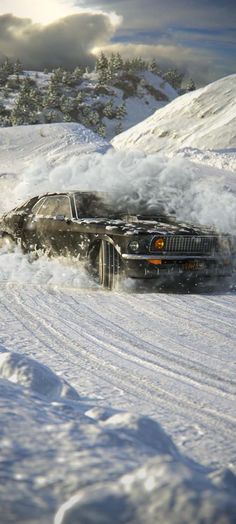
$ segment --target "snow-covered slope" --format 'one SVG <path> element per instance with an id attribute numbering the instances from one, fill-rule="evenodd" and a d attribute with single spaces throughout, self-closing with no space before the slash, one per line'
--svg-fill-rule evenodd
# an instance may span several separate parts
<path id="1" fill-rule="evenodd" d="M 129 71 L 121 69 L 114 75 L 113 79 L 107 79 L 101 83 L 99 79 L 99 74 L 94 71 L 85 73 L 74 83 L 70 84 L 57 80 L 50 84 L 52 73 L 45 73 L 33 71 L 25 71 L 18 76 L 10 75 L 6 86 L 0 84 L 0 98 L 2 113 L 0 111 L 0 125 L 7 126 L 13 122 L 13 125 L 47 122 L 76 122 L 82 124 L 110 140 L 111 138 L 153 114 L 156 110 L 165 106 L 179 94 L 166 80 L 148 70 Z M 31 97 L 31 104 L 27 105 L 30 94 L 23 98 L 22 104 L 16 105 L 23 85 L 27 81 L 32 83 L 32 89 L 36 89 L 36 95 Z M 50 85 L 53 90 L 54 98 L 47 94 Z M 17 105 L 17 110 L 12 121 L 12 112 Z"/>
<path id="2" fill-rule="evenodd" d="M 133 148 L 140 149 L 148 153 L 160 152 L 161 151 L 171 153 L 175 152 L 182 148 L 196 148 L 204 150 L 209 149 L 223 149 L 227 148 L 236 149 L 236 75 L 232 75 L 221 79 L 205 87 L 184 95 L 173 101 L 164 108 L 159 110 L 149 118 L 131 129 L 119 135 L 113 139 L 112 143 L 115 148 L 123 150 Z"/>
<path id="3" fill-rule="evenodd" d="M 227 289 L 215 295 L 202 288 L 191 295 L 150 292 L 138 289 L 129 279 L 123 283 L 118 293 L 109 293 L 100 289 L 81 264 L 64 259 L 52 260 L 43 257 L 33 262 L 17 248 L 12 254 L 0 250 L 0 500 L 2 524 L 79 524 L 218 524 L 236 524 L 235 364 L 236 360 L 236 298 L 234 277 Z M 82 128 L 82 141 L 79 127 L 59 125 L 2 129 L 0 147 L 0 212 L 37 193 L 68 188 L 111 189 L 149 201 L 160 197 L 176 210 L 178 218 L 216 225 L 221 230 L 235 234 L 236 214 L 235 173 L 224 170 L 229 149 L 215 152 L 219 168 L 200 166 L 206 153 L 198 148 L 194 164 L 185 158 L 167 158 L 163 155 L 115 151 L 102 141 Z M 41 128 L 47 135 L 37 134 Z M 226 147 L 222 137 L 222 148 Z"/>
<path id="4" fill-rule="evenodd" d="M 61 164 L 72 157 L 95 151 L 105 152 L 110 147 L 108 143 L 90 130 L 79 124 L 71 123 L 61 123 L 57 124 L 18 126 L 4 128 L 0 128 L 0 150 L 1 154 L 0 173 L 18 173 L 30 166 L 37 161 L 46 166 L 51 166 Z"/>
<path id="5" fill-rule="evenodd" d="M 119 133 L 118 126 L 120 125 L 122 131 L 126 130 L 147 118 L 157 110 L 166 106 L 169 102 L 178 97 L 177 91 L 159 76 L 149 71 L 145 71 L 135 74 L 129 74 L 124 72 L 119 75 L 113 85 L 104 86 L 100 93 L 97 85 L 98 79 L 96 73 L 85 75 L 85 79 L 79 88 L 84 92 L 85 96 L 84 100 L 95 112 L 100 105 L 100 112 L 103 106 L 111 101 L 114 109 L 124 104 L 124 113 L 122 117 L 117 120 L 117 118 L 103 116 L 101 121 L 105 126 L 105 136 L 109 140 Z"/>

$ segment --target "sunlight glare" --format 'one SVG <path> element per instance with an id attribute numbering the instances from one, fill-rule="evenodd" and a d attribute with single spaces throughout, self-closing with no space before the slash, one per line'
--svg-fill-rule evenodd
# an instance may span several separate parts
<path id="1" fill-rule="evenodd" d="M 0 14 L 2 15 L 7 13 L 11 13 L 17 17 L 26 18 L 30 18 L 36 23 L 48 24 L 60 18 L 82 11 L 72 5 L 74 4 L 73 0 L 37 0 L 33 2 L 30 0 L 0 0 Z"/>

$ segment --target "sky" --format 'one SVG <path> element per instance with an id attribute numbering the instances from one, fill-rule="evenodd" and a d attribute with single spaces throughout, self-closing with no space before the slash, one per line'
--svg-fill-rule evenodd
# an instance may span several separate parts
<path id="1" fill-rule="evenodd" d="M 198 85 L 204 85 L 217 79 L 235 72 L 236 40 L 236 0 L 230 0 L 33 0 L 0 0 L 0 56 L 19 57 L 27 68 L 38 69 L 45 67 L 56 67 L 61 65 L 69 69 L 79 64 L 93 66 L 95 57 L 101 50 L 107 53 L 119 52 L 125 57 L 141 56 L 148 60 L 155 59 L 163 70 L 175 67 L 184 72 L 187 78 L 192 77 Z"/>

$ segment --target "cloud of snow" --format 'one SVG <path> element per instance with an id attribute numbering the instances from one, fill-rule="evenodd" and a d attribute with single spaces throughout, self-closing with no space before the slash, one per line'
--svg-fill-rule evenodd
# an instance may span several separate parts
<path id="1" fill-rule="evenodd" d="M 133 152 L 128 153 L 110 150 L 105 154 L 96 153 L 86 154 L 72 158 L 64 164 L 53 168 L 36 162 L 23 173 L 16 176 L 11 175 L 0 178 L 0 211 L 7 210 L 35 195 L 50 191 L 58 191 L 70 189 L 93 190 L 114 192 L 116 200 L 123 200 L 140 204 L 145 201 L 151 206 L 157 201 L 161 201 L 167 213 L 174 211 L 178 221 L 214 226 L 219 231 L 235 235 L 236 215 L 236 185 L 233 181 L 232 173 L 192 162 L 184 158 L 168 159 L 164 156 L 156 154 L 147 156 L 143 153 Z M 0 253 L 0 280 L 4 281 L 39 284 L 58 286 L 86 288 L 96 286 L 95 282 L 89 278 L 82 264 L 68 262 L 64 259 L 60 260 L 49 260 L 43 257 L 33 263 L 17 249 L 14 254 L 5 253 L 3 249 Z"/>
<path id="2" fill-rule="evenodd" d="M 96 289 L 97 285 L 95 281 L 88 275 L 82 263 L 77 262 L 73 262 L 62 257 L 52 260 L 48 259 L 45 255 L 34 261 L 29 257 L 24 255 L 18 247 L 12 252 L 8 252 L 3 247 L 0 251 L 0 283 L 14 283 L 31 285 L 35 286 L 39 285 L 42 286 L 62 289 L 69 288 L 92 288 Z"/>
<path id="3" fill-rule="evenodd" d="M 2 199 L 0 196 L 0 211 L 6 210 L 34 195 L 50 191 L 57 191 L 71 189 L 110 191 L 121 197 L 123 195 L 138 202 L 145 201 L 151 204 L 158 200 L 162 201 L 167 212 L 174 211 L 178 220 L 214 226 L 221 231 L 235 234 L 236 216 L 236 182 L 232 173 L 212 167 L 194 163 L 184 158 L 174 158 L 170 159 L 160 154 L 146 155 L 141 152 L 127 152 L 110 150 L 105 154 L 96 153 L 88 154 L 83 154 L 79 157 L 74 157 L 64 164 L 52 168 L 37 161 L 22 173 L 16 176 L 11 175 L 0 178 L 0 188 Z"/>

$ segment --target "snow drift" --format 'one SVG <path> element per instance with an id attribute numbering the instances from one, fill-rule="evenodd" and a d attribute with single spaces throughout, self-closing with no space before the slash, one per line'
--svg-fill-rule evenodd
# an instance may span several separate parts
<path id="1" fill-rule="evenodd" d="M 54 124 L 17 126 L 5 128 L 0 128 L 0 146 L 1 158 L 0 173 L 18 173 L 26 169 L 34 163 L 36 159 L 41 165 L 42 170 L 49 166 L 61 164 L 73 156 L 76 156 L 94 151 L 98 151 L 105 152 L 110 146 L 106 141 L 82 125 L 74 123 L 58 123 Z"/>
<path id="2" fill-rule="evenodd" d="M 3 444 L 0 462 L 8 465 L 5 473 L 0 469 L 0 484 L 4 489 L 4 496 L 1 500 L 1 509 L 5 524 L 12 522 L 33 524 L 51 522 L 55 513 L 55 524 L 82 524 L 109 523 L 143 524 L 180 523 L 234 524 L 236 515 L 235 492 L 235 476 L 223 470 L 219 481 L 211 478 L 207 469 L 187 458 L 178 451 L 173 442 L 158 423 L 149 418 L 123 412 L 112 413 L 111 409 L 102 411 L 94 417 L 91 407 L 86 411 L 86 400 L 75 395 L 73 389 L 67 384 L 70 395 L 61 396 L 60 388 L 63 383 L 50 369 L 24 356 L 9 353 L 3 350 L 1 356 L 0 405 L 1 418 L 0 433 Z M 12 476 L 17 484 L 17 490 L 11 488 Z M 45 383 L 48 390 L 45 396 Z"/>
<path id="3" fill-rule="evenodd" d="M 31 391 L 36 393 L 40 396 L 52 400 L 63 398 L 67 398 L 75 400 L 78 400 L 79 397 L 77 393 L 66 381 L 59 377 L 46 366 L 29 357 L 12 352 L 4 351 L 2 352 L 0 347 L 0 378 L 8 379 L 9 381 L 20 385 L 31 390 Z"/>
<path id="4" fill-rule="evenodd" d="M 229 148 L 233 149 L 236 155 L 236 75 L 232 75 L 216 81 L 205 87 L 184 95 L 176 99 L 163 108 L 158 110 L 150 117 L 139 124 L 114 138 L 111 142 L 115 148 L 124 150 L 132 148 L 145 151 L 147 153 L 155 153 L 161 151 L 172 153 L 177 151 L 182 148 L 196 148 L 204 150 L 209 149 L 221 149 Z"/>
<path id="5" fill-rule="evenodd" d="M 86 489 L 75 495 L 60 508 L 55 517 L 55 524 L 95 524 L 99 522 L 109 524 L 113 523 L 118 524 L 159 524 L 165 523 L 174 524 L 234 524 L 236 517 L 236 506 L 233 493 L 227 493 L 227 486 L 221 490 L 216 486 L 203 474 L 195 471 L 180 461 L 176 461 L 166 454 L 148 461 L 144 466 L 120 478 L 119 481 Z"/>

